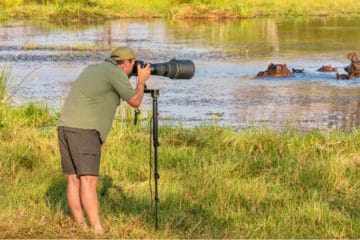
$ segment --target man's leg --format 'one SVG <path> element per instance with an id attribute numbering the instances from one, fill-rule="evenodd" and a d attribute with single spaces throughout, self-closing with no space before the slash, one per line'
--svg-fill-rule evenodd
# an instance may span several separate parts
<path id="1" fill-rule="evenodd" d="M 75 222 L 85 230 L 89 228 L 88 227 L 86 223 L 82 209 L 82 207 L 80 195 L 80 186 L 81 188 L 80 180 L 78 176 L 74 174 L 70 174 L 69 176 L 68 174 L 67 195 L 67 201 Z"/>
<path id="2" fill-rule="evenodd" d="M 90 175 L 83 175 L 85 176 L 80 176 L 80 193 L 81 201 L 86 212 L 92 227 L 94 229 L 95 233 L 103 234 L 104 230 L 101 224 L 99 214 L 99 206 L 96 188 L 97 188 L 98 176 Z"/>

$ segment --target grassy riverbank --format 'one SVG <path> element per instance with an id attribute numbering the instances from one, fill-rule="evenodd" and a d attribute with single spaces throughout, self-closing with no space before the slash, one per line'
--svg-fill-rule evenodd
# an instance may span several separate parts
<path id="1" fill-rule="evenodd" d="M 314 132 L 303 134 L 291 131 L 280 133 L 259 129 L 245 130 L 237 133 L 225 128 L 206 126 L 190 129 L 179 127 L 164 126 L 160 128 L 159 168 L 160 176 L 160 203 L 159 207 L 160 229 L 155 233 L 151 206 L 149 186 L 149 136 L 147 127 L 133 126 L 131 122 L 119 121 L 120 114 L 109 139 L 103 148 L 99 194 L 101 209 L 101 217 L 108 231 L 105 238 L 360 238 L 360 202 L 359 198 L 360 180 L 360 132 Z M 65 201 L 65 178 L 61 173 L 55 127 L 55 118 L 49 109 L 31 104 L 14 108 L 1 104 L 0 151 L 0 238 L 72 238 L 91 237 L 90 233 L 81 232 L 74 228 Z"/>
<path id="2" fill-rule="evenodd" d="M 149 128 L 147 122 L 134 126 L 125 109 L 117 115 L 110 137 L 103 147 L 100 182 L 98 190 L 102 220 L 107 230 L 105 238 L 360 238 L 360 131 L 344 132 L 340 131 L 300 133 L 295 131 L 274 132 L 263 129 L 249 129 L 238 132 L 215 126 L 204 126 L 191 129 L 179 126 L 161 126 L 159 134 L 159 172 L 161 176 L 159 183 L 159 209 L 160 229 L 155 232 L 150 190 L 149 157 Z M 61 171 L 55 128 L 56 114 L 46 107 L 33 104 L 12 107 L 4 97 L 9 95 L 7 90 L 0 97 L 0 211 L 0 238 L 92 238 L 91 233 L 81 232 L 74 227 L 65 201 L 66 180 Z"/>
<path id="3" fill-rule="evenodd" d="M 193 0 L 155 0 L 151 1 L 143 0 L 126 1 L 120 0 L 83 0 L 79 1 L 71 0 L 3 0 L 0 4 L 2 10 L 0 13 L 0 20 L 9 19 L 44 19 L 54 21 L 92 21 L 125 17 L 147 17 L 186 18 L 243 18 L 267 16 L 309 16 L 360 15 L 360 2 L 349 0 L 300 0 L 302 1 L 290 0 L 286 1 L 282 0 Z"/>

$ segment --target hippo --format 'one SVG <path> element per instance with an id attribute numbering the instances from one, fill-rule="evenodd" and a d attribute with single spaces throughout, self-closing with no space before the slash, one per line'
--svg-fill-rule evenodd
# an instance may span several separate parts
<path id="1" fill-rule="evenodd" d="M 349 74 L 339 74 L 337 71 L 336 76 L 336 78 L 339 80 L 349 80 L 350 78 Z"/>
<path id="2" fill-rule="evenodd" d="M 292 73 L 304 73 L 304 68 L 300 69 L 296 69 L 292 68 Z"/>
<path id="3" fill-rule="evenodd" d="M 316 71 L 323 72 L 337 72 L 337 68 L 330 67 L 332 66 L 330 65 L 326 66 L 323 66 L 316 70 Z"/>
<path id="4" fill-rule="evenodd" d="M 350 65 L 344 68 L 344 69 L 349 75 L 349 79 L 356 77 L 360 77 L 360 62 L 356 53 L 354 52 L 352 52 L 347 54 L 347 58 L 351 61 Z"/>
<path id="5" fill-rule="evenodd" d="M 288 77 L 292 75 L 292 74 L 285 64 L 276 64 L 270 63 L 266 71 L 262 71 L 257 74 L 257 77 Z"/>

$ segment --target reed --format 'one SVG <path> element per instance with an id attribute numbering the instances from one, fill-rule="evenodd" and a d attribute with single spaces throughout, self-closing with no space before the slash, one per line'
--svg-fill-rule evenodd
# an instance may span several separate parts
<path id="1" fill-rule="evenodd" d="M 3 104 L 7 102 L 8 100 L 11 89 L 11 70 L 5 65 L 0 71 L 0 104 Z"/>
<path id="2" fill-rule="evenodd" d="M 70 45 L 56 46 L 46 46 L 34 44 L 28 44 L 23 46 L 22 45 L 21 49 L 26 50 L 51 50 L 70 51 L 110 51 L 116 47 L 114 46 L 109 46 L 89 45 L 74 45 L 68 46 Z"/>
<path id="3" fill-rule="evenodd" d="M 29 76 L 35 71 L 41 67 L 37 67 L 32 70 L 26 75 L 21 79 L 15 83 L 11 71 L 12 67 L 6 64 L 5 64 L 0 71 L 0 104 L 3 105 L 7 105 L 12 104 L 12 101 L 14 96 L 28 79 Z"/>

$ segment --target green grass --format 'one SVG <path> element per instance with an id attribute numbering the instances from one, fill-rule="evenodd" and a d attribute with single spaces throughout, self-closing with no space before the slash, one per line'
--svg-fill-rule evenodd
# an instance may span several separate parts
<path id="1" fill-rule="evenodd" d="M 360 238 L 360 133 L 357 129 L 351 132 L 334 131 L 330 132 L 314 131 L 306 134 L 290 130 L 285 132 L 275 132 L 264 129 L 249 129 L 237 132 L 230 129 L 213 126 L 201 126 L 190 129 L 185 127 L 161 126 L 159 133 L 160 146 L 159 151 L 159 219 L 159 232 L 154 231 L 153 205 L 151 201 L 150 186 L 149 163 L 149 129 L 146 121 L 134 127 L 128 117 L 128 111 L 121 111 L 117 117 L 107 143 L 103 147 L 100 182 L 98 190 L 102 221 L 107 229 L 106 238 Z M 46 107 L 31 104 L 17 107 L 0 105 L 0 139 L 2 143 L 0 147 L 0 238 L 92 238 L 91 233 L 81 232 L 74 227 L 65 200 L 66 180 L 61 171 L 55 127 L 56 115 Z"/>
<path id="2" fill-rule="evenodd" d="M 124 17 L 141 17 L 190 18 L 244 18 L 266 16 L 309 16 L 360 15 L 360 1 L 346 0 L 341 1 L 335 0 L 304 0 L 300 1 L 292 0 L 226 0 L 154 0 L 150 2 L 146 0 L 136 0 L 132 1 L 118 0 L 84 0 L 80 1 L 70 0 L 3 0 L 0 4 L 2 10 L 0 13 L 0 20 L 9 19 L 44 19 L 52 21 L 94 21 Z"/>

